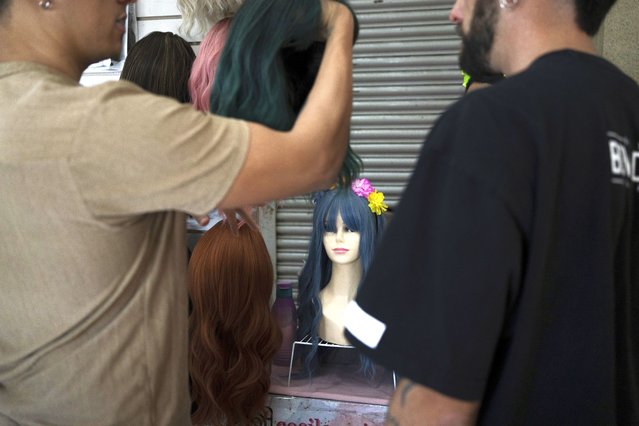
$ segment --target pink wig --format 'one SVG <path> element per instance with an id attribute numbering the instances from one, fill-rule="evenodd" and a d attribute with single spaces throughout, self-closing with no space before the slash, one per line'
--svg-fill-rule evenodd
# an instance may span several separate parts
<path id="1" fill-rule="evenodd" d="M 230 25 L 230 19 L 226 18 L 213 25 L 200 44 L 199 51 L 193 64 L 191 73 L 188 84 L 190 94 L 192 102 L 197 109 L 203 111 L 209 111 L 210 94 L 215 78 L 216 69 L 226 41 Z"/>

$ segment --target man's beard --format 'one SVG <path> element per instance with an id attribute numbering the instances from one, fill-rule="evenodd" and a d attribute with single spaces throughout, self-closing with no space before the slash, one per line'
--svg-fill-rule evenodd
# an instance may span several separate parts
<path id="1" fill-rule="evenodd" d="M 458 29 L 462 38 L 462 46 L 459 58 L 460 68 L 471 76 L 476 78 L 483 75 L 494 74 L 495 70 L 490 66 L 490 53 L 493 46 L 495 29 L 498 13 L 497 0 L 477 0 L 472 17 L 471 26 L 467 34 L 461 33 L 461 25 Z"/>

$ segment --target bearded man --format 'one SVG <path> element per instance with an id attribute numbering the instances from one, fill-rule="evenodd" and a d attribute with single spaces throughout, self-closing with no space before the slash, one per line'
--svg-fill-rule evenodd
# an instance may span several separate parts
<path id="1" fill-rule="evenodd" d="M 387 425 L 630 425 L 639 424 L 639 94 L 638 84 L 596 54 L 591 40 L 615 0 L 457 0 L 449 16 L 462 35 L 461 68 L 471 75 L 499 72 L 509 77 L 493 86 L 467 95 L 445 112 L 430 132 L 413 175 L 355 301 L 348 307 L 346 337 L 365 354 L 403 377 L 389 405 Z"/>

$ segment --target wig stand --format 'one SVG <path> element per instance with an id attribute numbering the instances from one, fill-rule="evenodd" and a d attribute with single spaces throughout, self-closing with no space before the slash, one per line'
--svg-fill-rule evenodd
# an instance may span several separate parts
<path id="1" fill-rule="evenodd" d="M 290 386 L 291 377 L 293 365 L 293 362 L 295 358 L 295 351 L 297 345 L 312 346 L 313 344 L 309 335 L 305 335 L 301 340 L 294 341 L 292 348 L 292 352 L 289 367 L 288 375 L 287 386 Z M 319 338 L 318 346 L 323 347 L 339 349 L 356 349 L 351 345 L 342 345 L 328 342 L 323 340 L 324 339 Z M 393 389 L 396 389 L 396 375 L 394 371 L 392 373 L 393 385 Z"/>

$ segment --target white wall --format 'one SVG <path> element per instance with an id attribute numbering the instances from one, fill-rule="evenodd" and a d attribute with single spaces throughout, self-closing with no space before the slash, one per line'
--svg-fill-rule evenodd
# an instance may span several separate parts
<path id="1" fill-rule="evenodd" d="M 178 31 L 181 20 L 181 16 L 176 4 L 176 0 L 139 0 L 136 4 L 136 10 L 138 29 L 138 39 L 154 31 L 171 32 L 181 35 L 191 42 L 199 42 L 199 39 L 188 37 Z"/>

